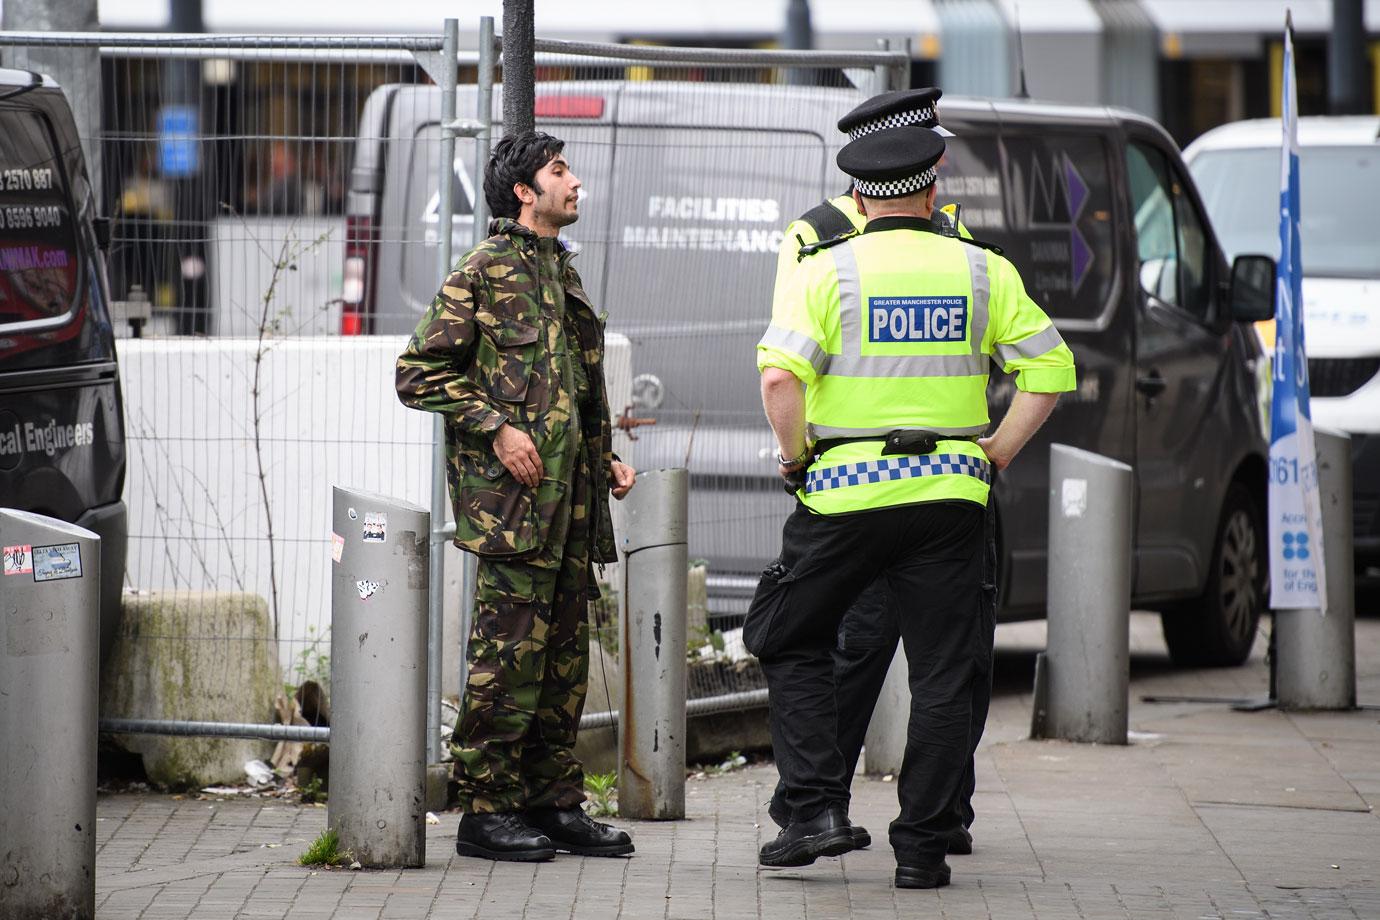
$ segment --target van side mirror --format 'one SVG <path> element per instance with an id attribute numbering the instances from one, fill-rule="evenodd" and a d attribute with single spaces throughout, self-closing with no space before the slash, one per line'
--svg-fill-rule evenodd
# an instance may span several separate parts
<path id="1" fill-rule="evenodd" d="M 112 238 L 112 219 L 108 217 L 93 217 L 92 222 L 92 227 L 97 244 L 100 250 L 104 252 L 109 250 Z"/>
<path id="2" fill-rule="evenodd" d="M 1229 295 L 1232 319 L 1239 322 L 1255 322 L 1272 319 L 1275 315 L 1276 263 L 1274 259 L 1266 255 L 1243 254 L 1236 257 L 1232 265 Z"/>

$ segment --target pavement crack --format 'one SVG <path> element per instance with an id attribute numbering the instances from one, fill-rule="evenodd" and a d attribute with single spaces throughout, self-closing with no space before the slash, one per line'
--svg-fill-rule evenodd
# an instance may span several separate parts
<path id="1" fill-rule="evenodd" d="M 1215 807 L 1250 808 L 1264 808 L 1339 813 L 1372 814 L 1374 809 L 1367 807 L 1354 807 L 1257 802 L 1237 802 L 1221 800 L 1201 800 L 1194 802 L 1189 802 L 1190 806 L 1195 808 L 1200 806 Z"/>
<path id="2" fill-rule="evenodd" d="M 1049 880 L 1039 853 L 1030 837 L 1029 831 L 1019 810 L 1011 800 L 1011 796 L 1006 776 L 1002 772 L 999 758 L 991 757 L 989 752 L 989 757 L 994 771 L 1000 780 L 1002 792 L 1006 795 L 1008 802 L 1022 831 L 1022 835 L 1039 869 L 1042 882 Z"/>

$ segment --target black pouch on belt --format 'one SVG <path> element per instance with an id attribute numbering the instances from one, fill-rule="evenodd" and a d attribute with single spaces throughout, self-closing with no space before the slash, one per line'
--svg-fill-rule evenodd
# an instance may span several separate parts
<path id="1" fill-rule="evenodd" d="M 920 429 L 898 429 L 887 434 L 881 454 L 886 455 L 911 455 L 928 454 L 935 450 L 942 435 L 932 431 Z"/>

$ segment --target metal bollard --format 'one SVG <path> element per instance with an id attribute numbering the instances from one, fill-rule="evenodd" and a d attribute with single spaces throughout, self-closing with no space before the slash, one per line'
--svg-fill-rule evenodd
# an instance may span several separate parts
<path id="1" fill-rule="evenodd" d="M 1314 435 L 1317 458 L 1322 517 L 1327 607 L 1325 613 L 1316 609 L 1275 611 L 1276 695 L 1279 706 L 1286 709 L 1350 709 L 1356 706 L 1356 675 L 1355 670 L 1352 469 L 1350 437 L 1344 433 L 1315 428 Z"/>
<path id="2" fill-rule="evenodd" d="M 891 662 L 865 735 L 865 772 L 869 775 L 899 774 L 904 757 L 910 719 L 911 697 L 908 679 L 908 665 L 903 645 L 899 643 Z"/>
<path id="3" fill-rule="evenodd" d="M 421 507 L 380 495 L 335 486 L 333 490 L 333 543 L 331 675 L 332 706 L 330 791 L 327 822 L 339 835 L 341 851 L 349 850 L 363 866 L 383 869 L 425 866 L 425 815 L 429 513 Z"/>
<path id="4" fill-rule="evenodd" d="M 685 817 L 686 709 L 686 644 L 688 473 L 682 468 L 641 473 L 626 501 L 620 641 L 624 686 L 623 707 L 620 720 L 619 813 L 624 818 L 676 819 Z"/>
<path id="5" fill-rule="evenodd" d="M 3 546 L 3 573 L 0 577 L 0 605 L 4 612 L 3 650 L 0 654 L 0 917 L 10 920 L 89 920 L 95 916 L 95 858 L 97 711 L 99 626 L 100 537 L 84 528 L 28 512 L 0 508 L 0 542 Z"/>
<path id="6" fill-rule="evenodd" d="M 1133 468 L 1115 460 L 1061 444 L 1051 446 L 1049 512 L 1047 685 L 1048 697 L 1042 736 L 1072 741 L 1127 744 L 1129 668 L 1129 621 L 1131 582 Z"/>

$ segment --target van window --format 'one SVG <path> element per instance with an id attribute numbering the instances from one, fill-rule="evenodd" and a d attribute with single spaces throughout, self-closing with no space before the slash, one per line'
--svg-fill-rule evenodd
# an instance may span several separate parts
<path id="1" fill-rule="evenodd" d="M 1128 176 L 1137 238 L 1140 283 L 1145 292 L 1164 302 L 1181 308 L 1204 319 L 1210 306 L 1210 265 L 1208 259 L 1207 236 L 1202 218 L 1186 193 L 1185 186 L 1161 151 L 1139 143 L 1131 143 L 1127 149 Z"/>
<path id="2" fill-rule="evenodd" d="M 1115 268 L 1115 249 L 1112 225 L 1113 197 L 1107 145 L 1101 137 L 1047 130 L 1028 134 L 1003 131 L 1008 183 L 1008 229 L 990 235 L 1019 270 L 1028 292 L 1050 315 L 1058 318 L 1091 319 L 1100 316 L 1107 307 Z"/>
<path id="3" fill-rule="evenodd" d="M 439 126 L 433 124 L 422 127 L 410 147 L 405 198 L 406 223 L 402 229 L 402 254 L 401 267 L 404 279 L 427 279 L 425 304 L 435 291 L 438 275 L 439 216 L 438 167 L 441 143 Z M 474 164 L 474 140 L 458 137 L 455 144 L 455 177 L 452 184 L 452 251 L 456 259 L 471 248 L 473 201 L 479 187 L 472 175 Z"/>
<path id="4" fill-rule="evenodd" d="M 1380 148 L 1374 147 L 1306 147 L 1300 151 L 1300 176 L 1302 257 L 1305 274 L 1349 278 L 1377 277 L 1376 241 L 1380 238 Z M 1277 254 L 1279 247 L 1279 224 L 1280 148 L 1276 147 L 1203 151 L 1189 166 L 1229 259 L 1243 253 Z"/>
<path id="5" fill-rule="evenodd" d="M 47 124 L 37 112 L 15 109 L 0 109 L 0 331 L 13 324 L 62 316 L 72 310 L 78 293 L 78 254 L 74 217 L 69 208 L 65 177 Z"/>

